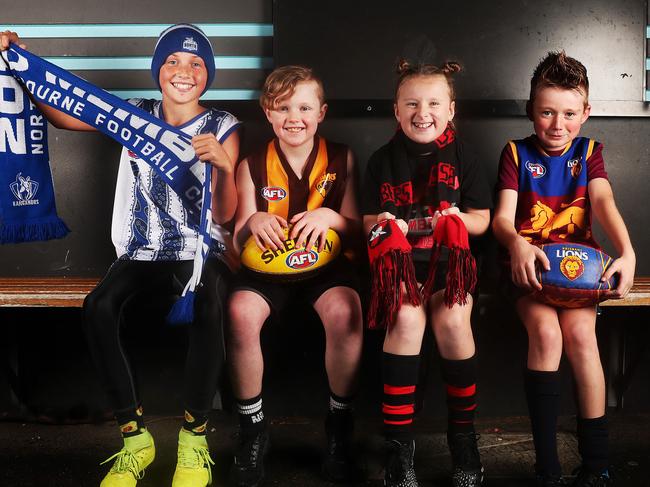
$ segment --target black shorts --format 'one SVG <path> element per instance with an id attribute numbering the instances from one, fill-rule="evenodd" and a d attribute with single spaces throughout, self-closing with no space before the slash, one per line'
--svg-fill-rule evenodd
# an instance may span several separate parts
<path id="1" fill-rule="evenodd" d="M 440 261 L 437 266 L 434 281 L 433 293 L 446 288 L 446 278 L 448 266 L 448 261 Z M 422 285 L 424 285 L 428 278 L 429 274 L 429 262 L 421 261 L 414 261 L 416 281 Z"/>
<path id="2" fill-rule="evenodd" d="M 523 297 L 533 295 L 533 290 L 519 287 L 512 282 L 511 269 L 509 263 L 503 265 L 498 282 L 498 292 L 507 299 L 507 301 L 515 306 L 519 299 Z"/>
<path id="3" fill-rule="evenodd" d="M 438 261 L 434 278 L 434 283 L 432 291 L 434 293 L 445 289 L 448 271 L 448 260 Z M 424 285 L 428 278 L 429 272 L 429 262 L 419 260 L 414 262 L 416 281 L 422 285 Z M 469 288 L 467 284 L 465 291 L 469 293 Z M 478 287 L 474 291 L 476 294 Z"/>
<path id="4" fill-rule="evenodd" d="M 235 279 L 233 291 L 246 290 L 254 292 L 266 300 L 273 312 L 278 313 L 284 309 L 290 303 L 300 301 L 305 301 L 313 305 L 324 292 L 335 287 L 348 287 L 359 293 L 359 282 L 358 275 L 355 271 L 355 267 L 346 257 L 340 257 L 314 276 L 306 279 L 293 282 L 276 282 L 269 280 L 265 280 L 258 275 L 247 269 L 242 267 Z"/>

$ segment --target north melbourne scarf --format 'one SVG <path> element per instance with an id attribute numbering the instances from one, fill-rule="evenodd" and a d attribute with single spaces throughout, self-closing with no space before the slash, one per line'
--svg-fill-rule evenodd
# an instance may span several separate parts
<path id="1" fill-rule="evenodd" d="M 10 73 L 34 99 L 57 109 L 96 128 L 139 156 L 183 199 L 184 207 L 190 216 L 190 221 L 198 232 L 197 248 L 192 276 L 183 291 L 181 299 L 176 302 L 167 318 L 170 323 L 184 323 L 192 321 L 195 289 L 200 280 L 203 265 L 210 249 L 211 203 L 210 170 L 205 170 L 205 179 L 200 181 L 204 163 L 197 158 L 188 135 L 152 115 L 11 43 L 10 49 L 1 53 Z M 22 176 L 31 176 L 23 171 Z"/>
<path id="2" fill-rule="evenodd" d="M 49 164 L 47 125 L 47 121 L 13 77 L 6 62 L 0 61 L 0 244 L 46 240 L 65 237 L 70 232 L 63 221 L 57 216 L 55 203 L 53 182 Z"/>

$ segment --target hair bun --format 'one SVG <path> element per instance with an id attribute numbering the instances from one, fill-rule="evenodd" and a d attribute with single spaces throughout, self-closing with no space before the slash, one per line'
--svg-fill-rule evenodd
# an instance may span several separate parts
<path id="1" fill-rule="evenodd" d="M 399 76 L 401 76 L 414 70 L 414 65 L 408 60 L 404 58 L 403 58 L 398 61 L 398 62 L 396 71 Z"/>
<path id="2" fill-rule="evenodd" d="M 442 65 L 441 70 L 444 74 L 448 75 L 452 75 L 461 71 L 462 69 L 461 65 L 457 62 L 453 61 L 447 61 Z"/>

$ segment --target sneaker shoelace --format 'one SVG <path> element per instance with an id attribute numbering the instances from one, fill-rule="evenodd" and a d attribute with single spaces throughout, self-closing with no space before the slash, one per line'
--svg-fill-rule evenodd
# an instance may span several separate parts
<path id="1" fill-rule="evenodd" d="M 111 468 L 110 471 L 114 473 L 122 473 L 131 472 L 135 479 L 138 480 L 142 479 L 144 475 L 144 468 L 140 470 L 140 465 L 137 456 L 130 450 L 124 448 L 119 451 L 104 461 L 99 464 L 102 465 L 108 463 L 115 458 L 115 462 Z"/>
<path id="2" fill-rule="evenodd" d="M 192 469 L 201 468 L 206 468 L 208 472 L 208 479 L 209 477 L 208 485 L 212 484 L 211 465 L 215 465 L 215 463 L 210 456 L 208 448 L 193 446 L 187 446 L 178 450 L 178 464 L 184 467 Z"/>

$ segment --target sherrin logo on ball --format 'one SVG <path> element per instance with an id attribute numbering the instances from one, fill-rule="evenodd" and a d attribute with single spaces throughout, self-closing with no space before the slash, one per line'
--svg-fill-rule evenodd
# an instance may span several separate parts
<path id="1" fill-rule="evenodd" d="M 268 201 L 273 201 L 271 202 L 283 200 L 287 195 L 286 190 L 280 187 L 263 187 L 261 190 L 262 197 Z"/>
<path id="2" fill-rule="evenodd" d="M 251 271 L 268 280 L 284 282 L 305 279 L 312 276 L 335 260 L 341 250 L 341 243 L 338 234 L 330 228 L 326 234 L 323 251 L 318 252 L 318 242 L 310 249 L 296 247 L 295 239 L 285 238 L 282 248 L 275 250 L 268 248 L 263 250 L 258 247 L 253 237 L 247 239 L 241 254 L 241 264 Z M 285 236 L 288 235 L 289 230 L 285 228 Z"/>
<path id="3" fill-rule="evenodd" d="M 565 308 L 574 308 L 592 306 L 603 300 L 607 299 L 607 291 L 616 288 L 619 279 L 616 275 L 611 279 L 601 283 L 602 276 L 612 262 L 612 258 L 600 250 L 588 246 L 577 244 L 545 244 L 540 246 L 549 260 L 551 270 L 545 271 L 537 270 L 538 279 L 542 286 L 542 291 L 536 291 L 533 295 L 537 300 L 556 307 Z"/>

